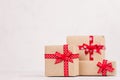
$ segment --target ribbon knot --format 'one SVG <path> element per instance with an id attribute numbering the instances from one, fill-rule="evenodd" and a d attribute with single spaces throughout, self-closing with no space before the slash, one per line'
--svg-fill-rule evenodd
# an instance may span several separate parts
<path id="1" fill-rule="evenodd" d="M 100 50 L 103 49 L 104 49 L 104 45 L 101 45 L 97 44 L 93 45 L 93 36 L 88 37 L 90 38 L 89 43 L 89 45 L 84 43 L 85 44 L 81 45 L 78 46 L 80 50 L 85 50 L 85 54 L 88 54 L 89 52 L 90 56 L 90 60 L 93 60 L 92 54 L 93 56 L 94 51 L 100 54 L 101 54 Z"/>
<path id="2" fill-rule="evenodd" d="M 68 49 L 68 53 L 66 54 L 62 54 L 58 52 L 55 53 L 55 55 L 56 59 L 55 64 L 57 64 L 63 61 L 67 61 L 73 63 L 72 55 L 73 55 Z"/>
<path id="3" fill-rule="evenodd" d="M 107 63 L 107 60 L 103 60 L 102 64 L 101 62 L 96 63 L 98 64 L 96 65 L 100 68 L 99 69 L 97 73 L 102 73 L 102 76 L 106 76 L 107 75 L 107 71 L 112 72 L 113 72 L 114 68 L 112 67 L 112 63 Z"/>
<path id="4" fill-rule="evenodd" d="M 95 46 L 94 45 L 90 45 L 89 44 L 88 49 L 91 50 L 95 49 Z"/>

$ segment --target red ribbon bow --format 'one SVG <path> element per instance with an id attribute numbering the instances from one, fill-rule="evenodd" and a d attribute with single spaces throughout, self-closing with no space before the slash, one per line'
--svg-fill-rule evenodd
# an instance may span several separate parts
<path id="1" fill-rule="evenodd" d="M 98 64 L 96 65 L 100 68 L 99 69 L 97 73 L 102 73 L 102 76 L 106 76 L 107 75 L 107 71 L 112 72 L 113 72 L 114 68 L 112 67 L 112 63 L 107 63 L 107 60 L 103 60 L 102 64 L 101 62 L 96 63 Z"/>
<path id="2" fill-rule="evenodd" d="M 64 63 L 64 76 L 69 76 L 68 62 L 69 62 L 73 63 L 73 59 L 79 58 L 79 54 L 71 54 L 73 53 L 69 50 L 68 49 L 68 45 L 64 45 L 63 48 L 63 54 L 59 53 L 60 52 L 55 52 L 55 54 L 45 54 L 45 58 L 48 59 L 56 59 L 55 64 L 57 64 L 63 61 Z"/>
<path id="3" fill-rule="evenodd" d="M 89 45 L 84 43 L 83 45 L 78 46 L 80 50 L 85 50 L 85 52 L 86 56 L 89 52 L 90 56 L 89 55 L 91 61 L 92 59 L 93 61 L 93 57 L 92 56 L 94 52 L 95 51 L 100 54 L 101 54 L 100 50 L 102 49 L 106 49 L 104 47 L 104 45 L 99 45 L 97 44 L 93 45 L 93 36 L 88 37 L 90 38 L 89 43 Z"/>

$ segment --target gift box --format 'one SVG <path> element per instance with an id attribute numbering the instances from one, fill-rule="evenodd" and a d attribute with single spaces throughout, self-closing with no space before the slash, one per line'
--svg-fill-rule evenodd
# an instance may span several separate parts
<path id="1" fill-rule="evenodd" d="M 48 76 L 75 76 L 79 75 L 79 54 L 77 53 L 76 52 L 73 46 L 63 45 L 54 45 L 52 46 L 45 46 L 45 75 Z"/>
<path id="2" fill-rule="evenodd" d="M 111 76 L 116 74 L 116 65 L 115 61 L 112 61 L 105 60 L 101 61 L 79 61 L 79 75 L 81 75 L 85 76 L 86 74 L 86 76 L 97 75 L 103 75 L 101 76 L 111 75 Z"/>
<path id="3" fill-rule="evenodd" d="M 97 36 L 68 36 L 66 41 L 68 42 L 66 43 L 72 46 L 75 46 L 76 48 L 76 50 L 80 55 L 79 59 L 82 60 L 95 60 L 100 61 L 98 60 L 103 60 L 105 56 L 105 41 L 104 36 L 99 36 L 95 35 Z"/>

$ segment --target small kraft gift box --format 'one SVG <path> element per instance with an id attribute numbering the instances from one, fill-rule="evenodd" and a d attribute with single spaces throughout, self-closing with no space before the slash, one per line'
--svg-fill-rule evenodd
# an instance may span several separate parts
<path id="1" fill-rule="evenodd" d="M 96 75 L 101 76 L 99 75 L 104 76 L 114 76 L 116 73 L 116 62 L 114 61 L 109 61 L 104 59 L 103 61 L 79 61 L 79 67 L 80 65 L 79 70 L 79 74 L 83 76 L 83 75 L 86 76 L 98 76 Z"/>
<path id="2" fill-rule="evenodd" d="M 66 40 L 68 45 L 74 46 L 77 48 L 75 48 L 78 54 L 79 52 L 80 56 L 79 59 L 82 60 L 89 60 L 87 61 L 91 60 L 93 61 L 93 60 L 97 61 L 95 60 L 99 61 L 104 59 L 105 55 L 105 41 L 104 36 L 100 35 L 102 36 L 98 35 L 93 35 L 95 36 L 89 35 L 91 36 L 67 36 L 67 40 Z"/>
<path id="3" fill-rule="evenodd" d="M 79 54 L 77 53 L 76 52 L 73 46 L 68 46 L 67 44 L 65 45 L 53 45 L 45 46 L 45 75 L 48 76 L 75 76 L 79 75 Z"/>

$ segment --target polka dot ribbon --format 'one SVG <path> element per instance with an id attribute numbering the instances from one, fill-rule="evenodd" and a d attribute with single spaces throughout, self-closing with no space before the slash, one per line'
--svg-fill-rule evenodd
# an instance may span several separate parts
<path id="1" fill-rule="evenodd" d="M 107 71 L 112 72 L 113 72 L 114 68 L 112 67 L 112 63 L 107 63 L 107 60 L 103 60 L 102 63 L 100 62 L 97 63 L 97 65 L 99 68 L 99 69 L 97 73 L 99 73 L 97 74 L 102 73 L 102 76 L 106 76 L 107 75 Z"/>
<path id="2" fill-rule="evenodd" d="M 45 59 L 55 59 L 55 64 L 57 64 L 63 61 L 64 63 L 64 76 L 69 76 L 69 69 L 68 65 L 69 67 L 68 63 L 70 62 L 73 63 L 73 59 L 79 58 L 79 54 L 71 54 L 73 53 L 69 50 L 68 49 L 68 45 L 63 45 L 63 54 L 61 54 L 61 53 L 56 51 L 54 54 L 52 54 L 46 53 L 45 55 Z"/>
<path id="3" fill-rule="evenodd" d="M 103 49 L 104 50 L 105 49 L 104 45 L 94 44 L 93 46 L 93 39 L 94 37 L 93 36 L 89 36 L 89 45 L 84 43 L 82 44 L 84 45 L 79 45 L 78 48 L 79 46 L 79 50 L 85 50 L 85 53 L 87 56 L 88 52 L 90 56 L 89 57 L 90 60 L 94 60 L 93 57 L 93 53 L 96 52 L 100 54 L 101 54 L 100 50 Z"/>

